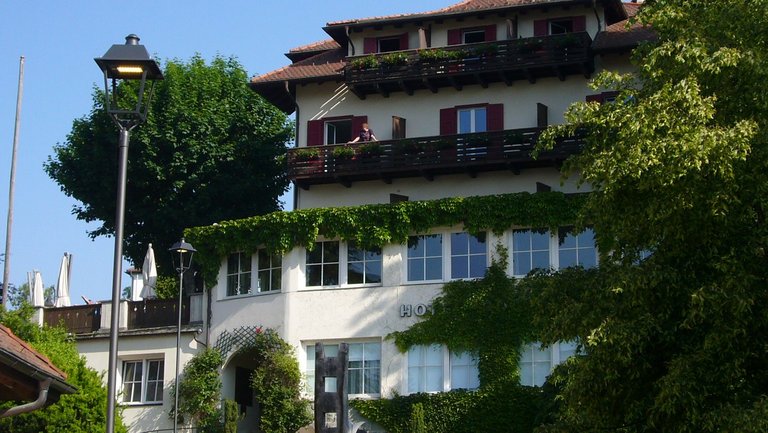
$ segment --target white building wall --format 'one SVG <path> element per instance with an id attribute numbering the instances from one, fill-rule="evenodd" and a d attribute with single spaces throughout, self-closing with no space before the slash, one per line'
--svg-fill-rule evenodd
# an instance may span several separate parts
<path id="1" fill-rule="evenodd" d="M 122 390 L 123 361 L 154 359 L 164 359 L 163 380 L 163 404 L 148 404 L 144 405 L 122 404 L 122 418 L 129 432 L 136 433 L 164 429 L 173 430 L 173 421 L 169 414 L 174 401 L 174 395 L 171 390 L 175 377 L 176 353 L 176 332 L 149 335 L 121 335 L 118 340 L 118 366 L 116 387 L 119 396 Z M 104 374 L 103 379 L 106 385 L 109 362 L 109 338 L 107 336 L 98 338 L 77 339 L 76 342 L 79 353 L 85 357 L 87 365 L 95 370 Z M 181 372 L 185 364 L 204 347 L 195 339 L 195 332 L 182 332 L 180 348 Z M 122 399 L 118 396 L 118 403 Z"/>

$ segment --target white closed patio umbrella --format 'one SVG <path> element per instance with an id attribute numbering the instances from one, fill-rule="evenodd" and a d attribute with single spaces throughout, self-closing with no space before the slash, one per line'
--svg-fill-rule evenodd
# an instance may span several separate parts
<path id="1" fill-rule="evenodd" d="M 157 271 L 154 251 L 150 242 L 142 267 L 143 287 L 141 291 L 141 299 L 156 298 L 155 289 L 157 278 Z"/>
<path id="2" fill-rule="evenodd" d="M 56 289 L 56 296 L 55 307 L 64 307 L 71 306 L 70 296 L 69 294 L 70 290 L 69 286 L 71 267 L 71 255 L 65 252 L 62 260 L 59 274 Z"/>
<path id="3" fill-rule="evenodd" d="M 44 295 L 44 288 L 42 279 L 40 271 L 34 270 L 29 280 L 29 286 L 30 302 L 33 307 L 43 307 L 45 302 Z"/>

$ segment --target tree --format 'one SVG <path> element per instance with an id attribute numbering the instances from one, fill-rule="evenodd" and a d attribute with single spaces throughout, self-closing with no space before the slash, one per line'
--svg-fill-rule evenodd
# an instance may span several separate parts
<path id="1" fill-rule="evenodd" d="M 279 197 L 288 187 L 281 160 L 292 134 L 292 127 L 283 114 L 248 88 L 246 73 L 235 59 L 217 57 L 209 64 L 197 55 L 186 63 L 174 60 L 165 63 L 164 80 L 157 82 L 147 122 L 134 130 L 130 141 L 125 232 L 125 256 L 140 267 L 149 242 L 162 249 L 178 241 L 184 228 L 207 225 L 226 219 L 237 219 L 279 210 Z M 103 91 L 94 90 L 91 114 L 74 121 L 72 129 L 65 142 L 54 147 L 54 155 L 49 157 L 44 167 L 48 175 L 59 184 L 64 193 L 80 201 L 72 211 L 79 220 L 102 222 L 97 229 L 89 233 L 91 237 L 114 234 L 117 160 L 117 129 L 103 109 Z M 168 254 L 157 254 L 158 272 L 167 275 L 174 273 Z"/>
<path id="2" fill-rule="evenodd" d="M 78 352 L 72 337 L 62 327 L 40 327 L 30 322 L 32 307 L 25 302 L 13 311 L 7 311 L 0 307 L 0 322 L 12 330 L 17 336 L 31 344 L 34 349 L 47 356 L 53 363 L 67 374 L 67 382 L 78 388 L 75 394 L 62 395 L 59 401 L 45 408 L 16 416 L 0 419 L 0 432 L 16 433 L 63 432 L 82 433 L 105 430 L 106 421 L 107 390 L 103 385 L 101 375 L 87 366 L 85 360 Z M 124 433 L 126 429 L 118 412 L 116 416 L 115 432 Z"/>
<path id="3" fill-rule="evenodd" d="M 587 203 L 583 221 L 594 225 L 601 254 L 600 279 L 566 292 L 555 277 L 533 297 L 534 322 L 540 325 L 542 341 L 549 343 L 578 336 L 585 347 L 585 356 L 577 357 L 553 381 L 559 388 L 560 413 L 546 431 L 696 432 L 761 431 L 768 429 L 768 360 L 765 349 L 768 345 L 768 225 L 765 220 L 768 207 L 768 72 L 768 1 L 649 0 L 638 15 L 641 22 L 651 24 L 659 40 L 634 51 L 638 74 L 627 76 L 607 72 L 597 79 L 596 86 L 620 90 L 616 104 L 577 103 L 567 114 L 567 125 L 548 131 L 549 137 L 584 131 L 587 135 L 586 147 L 565 167 L 595 188 Z M 641 261 L 643 251 L 652 255 Z"/>

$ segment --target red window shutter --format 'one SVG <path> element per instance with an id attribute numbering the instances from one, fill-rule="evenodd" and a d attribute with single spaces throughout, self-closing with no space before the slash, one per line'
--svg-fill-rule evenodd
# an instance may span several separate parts
<path id="1" fill-rule="evenodd" d="M 497 26 L 495 25 L 489 25 L 485 27 L 485 42 L 489 42 L 498 40 L 497 39 Z"/>
<path id="2" fill-rule="evenodd" d="M 324 120 L 309 120 L 307 128 L 307 146 L 312 146 L 323 145 L 324 143 L 323 137 L 324 133 Z"/>
<path id="3" fill-rule="evenodd" d="M 576 32 L 582 32 L 586 31 L 586 16 L 575 16 L 577 17 L 573 17 L 573 31 Z"/>
<path id="4" fill-rule="evenodd" d="M 400 36 L 400 50 L 405 50 L 409 49 L 409 33 L 405 33 Z"/>
<path id="5" fill-rule="evenodd" d="M 457 133 L 457 113 L 456 108 L 448 108 L 440 110 L 440 135 L 453 135 Z"/>
<path id="6" fill-rule="evenodd" d="M 457 45 L 462 43 L 462 37 L 461 39 L 462 34 L 461 29 L 450 29 L 449 31 L 448 29 L 448 34 L 447 38 L 448 45 Z"/>
<path id="7" fill-rule="evenodd" d="M 585 99 L 587 101 L 585 102 L 590 102 L 594 101 L 600 103 L 602 103 L 604 99 L 602 94 L 594 94 L 592 95 L 587 95 Z"/>
<path id="8" fill-rule="evenodd" d="M 358 136 L 359 133 L 362 128 L 363 123 L 368 123 L 367 116 L 356 116 L 352 118 L 351 127 L 352 129 L 351 134 L 351 138 L 354 139 Z M 375 135 L 375 129 L 374 132 Z M 372 129 L 374 128 L 369 128 Z"/>
<path id="9" fill-rule="evenodd" d="M 369 54 L 378 52 L 378 40 L 375 38 L 364 38 L 364 54 Z"/>
<path id="10" fill-rule="evenodd" d="M 535 37 L 544 36 L 548 35 L 549 31 L 548 26 L 548 21 L 546 20 L 535 20 L 534 23 L 534 35 Z"/>
<path id="11" fill-rule="evenodd" d="M 504 129 L 503 104 L 489 104 L 486 109 L 486 113 L 487 115 L 486 119 L 487 123 L 486 128 L 489 131 L 499 131 Z"/>

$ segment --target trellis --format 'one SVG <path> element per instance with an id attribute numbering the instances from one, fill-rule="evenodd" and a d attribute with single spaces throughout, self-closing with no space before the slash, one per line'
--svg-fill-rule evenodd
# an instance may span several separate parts
<path id="1" fill-rule="evenodd" d="M 235 352 L 240 349 L 247 347 L 254 341 L 258 333 L 261 332 L 261 327 L 255 326 L 244 326 L 230 331 L 226 330 L 221 333 L 217 340 L 215 347 L 221 354 L 225 360 L 230 352 Z"/>

